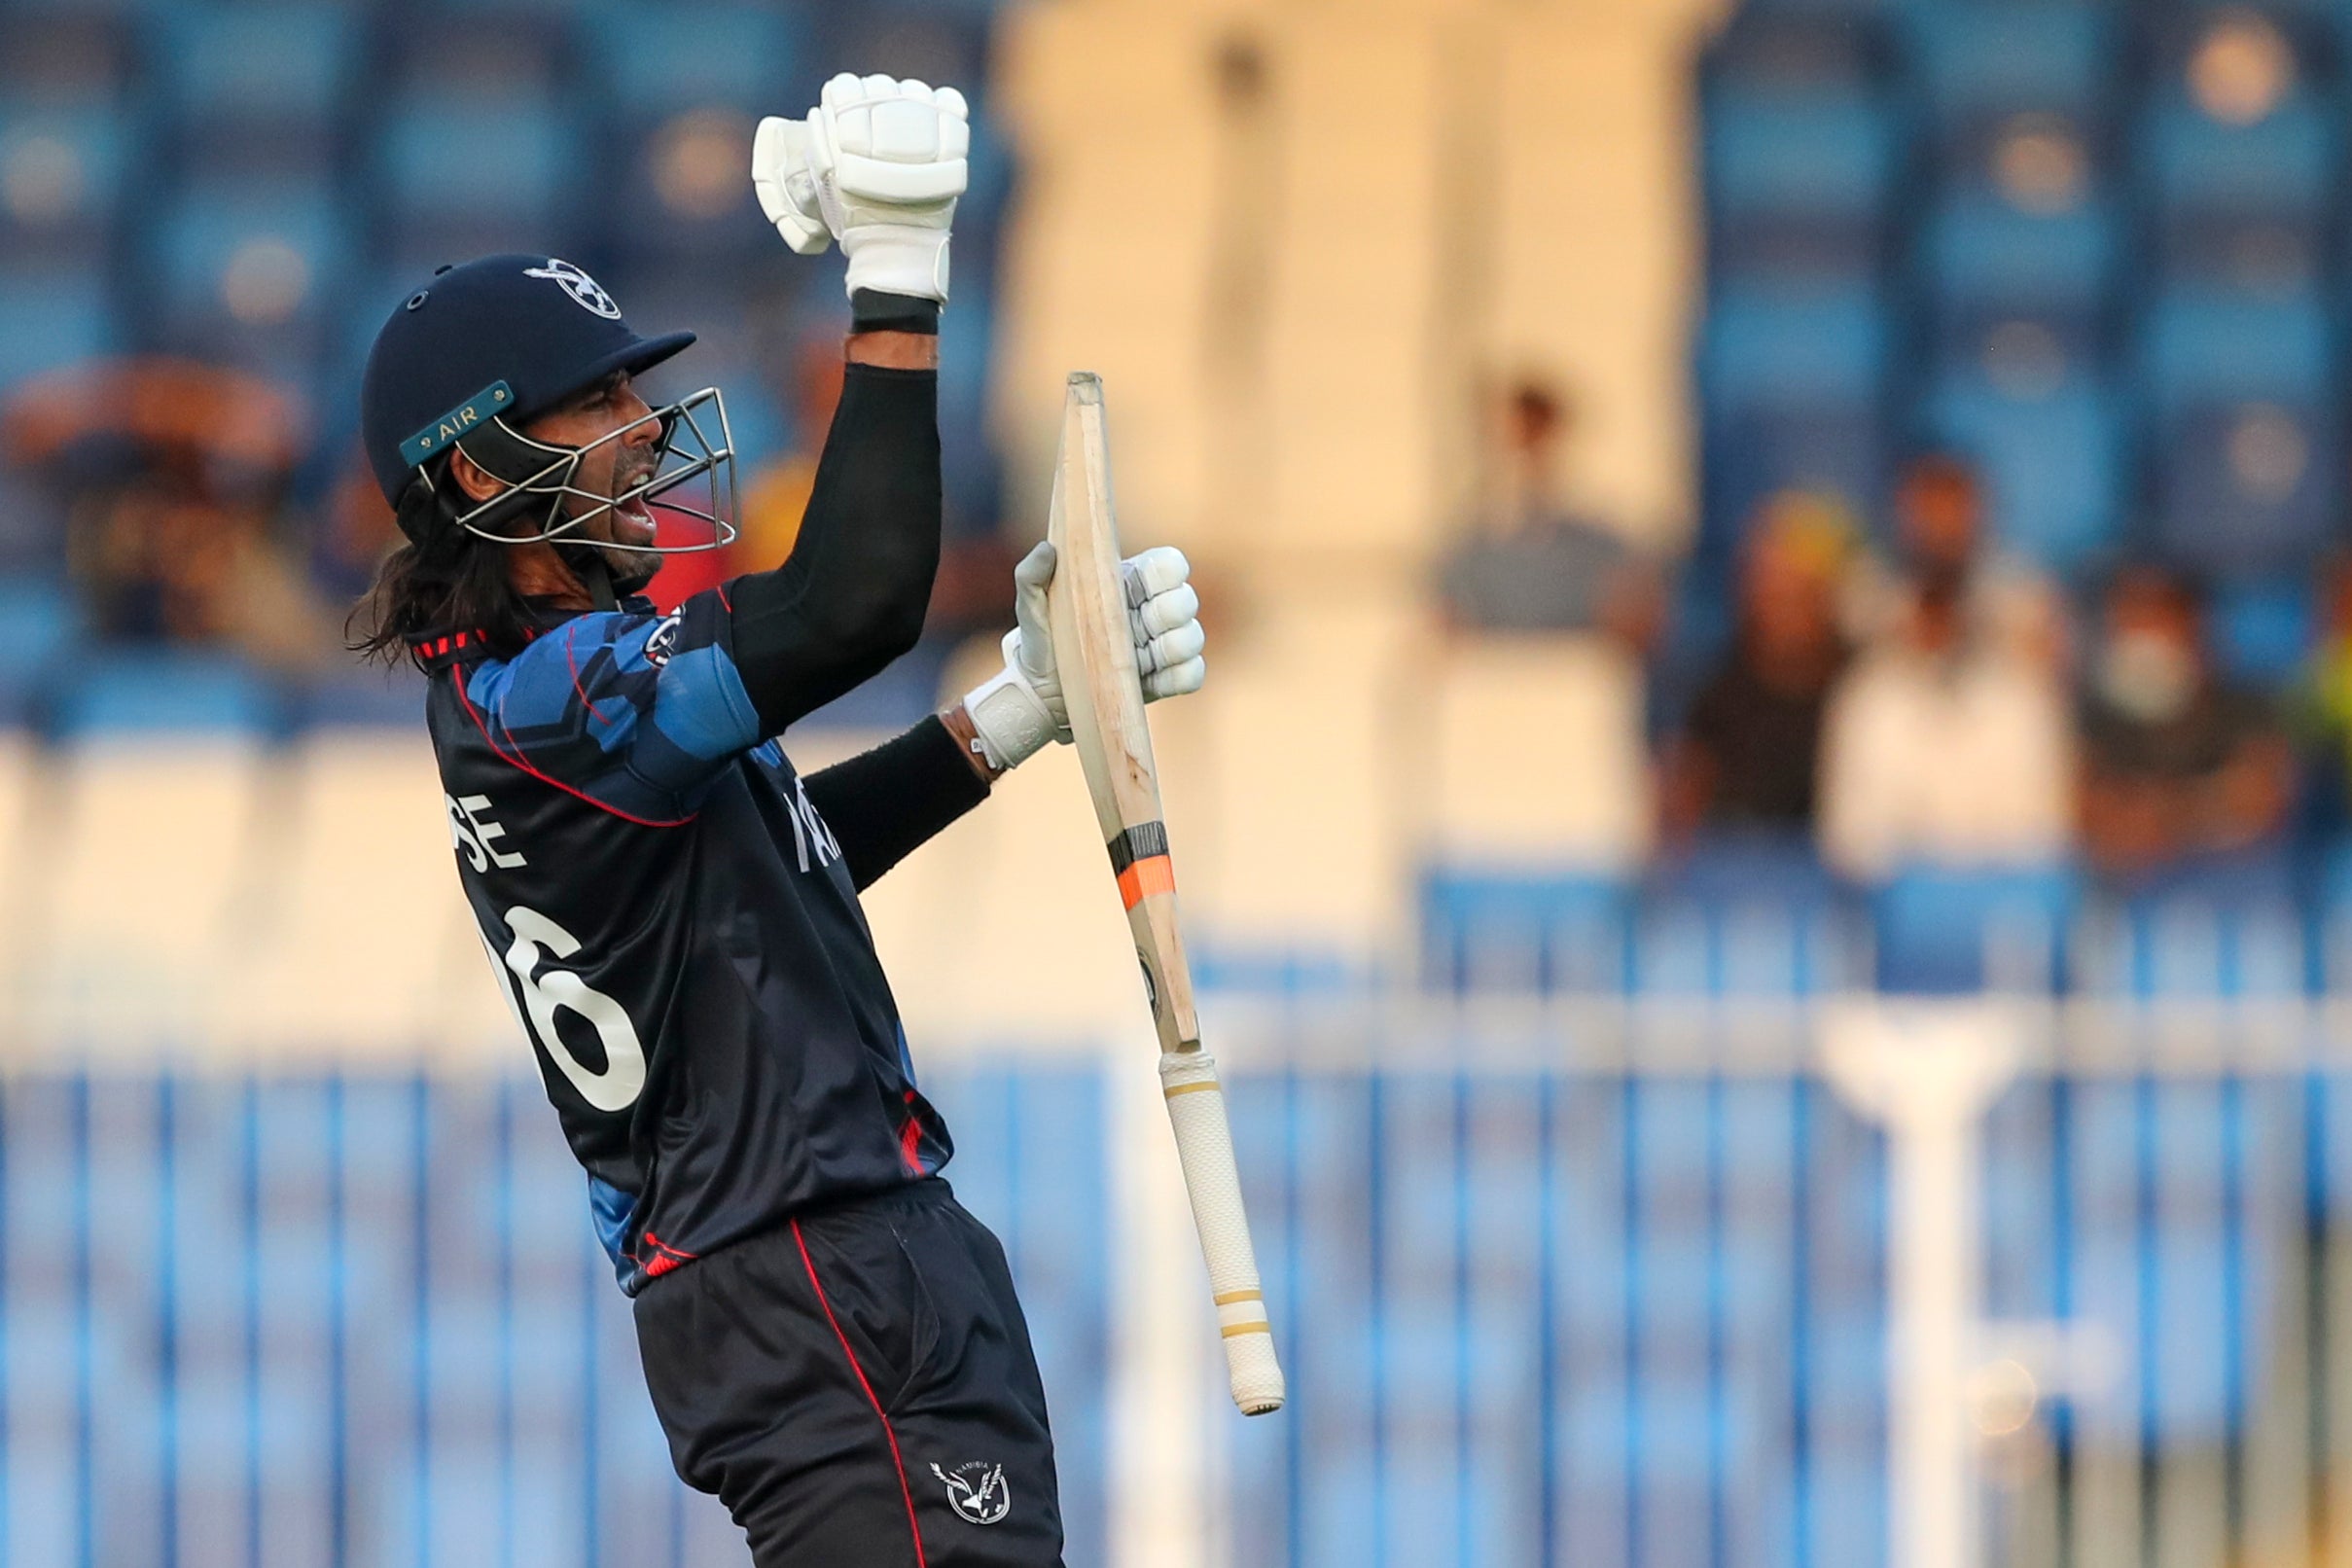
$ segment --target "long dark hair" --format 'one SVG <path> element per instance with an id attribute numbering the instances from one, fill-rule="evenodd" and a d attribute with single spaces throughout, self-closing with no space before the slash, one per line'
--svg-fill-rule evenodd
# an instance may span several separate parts
<path id="1" fill-rule="evenodd" d="M 461 630 L 478 633 L 494 654 L 511 657 L 530 639 L 533 609 L 512 582 L 506 549 L 459 526 L 445 486 L 419 481 L 403 497 L 400 516 L 408 541 L 385 557 L 368 593 L 356 604 L 346 623 L 346 647 L 364 658 L 392 667 L 405 659 L 423 666 L 412 643 L 428 634 Z"/>

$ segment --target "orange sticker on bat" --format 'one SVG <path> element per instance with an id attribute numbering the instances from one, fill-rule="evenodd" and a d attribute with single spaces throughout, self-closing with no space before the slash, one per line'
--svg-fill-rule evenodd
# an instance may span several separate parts
<path id="1" fill-rule="evenodd" d="M 1146 898 L 1162 893 L 1173 893 L 1174 885 L 1171 859 L 1163 854 L 1136 861 L 1119 873 L 1118 880 L 1124 907 L 1130 910 Z"/>

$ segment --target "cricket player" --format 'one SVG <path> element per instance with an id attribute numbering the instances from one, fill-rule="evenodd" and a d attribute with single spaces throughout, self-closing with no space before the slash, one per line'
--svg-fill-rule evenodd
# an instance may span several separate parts
<path id="1" fill-rule="evenodd" d="M 632 1303 L 647 1381 L 680 1476 L 725 1501 L 762 1566 L 1059 1564 L 1062 1535 L 1045 1397 L 1002 1248 L 941 1179 L 951 1140 L 920 1087 L 857 894 L 988 794 L 993 779 L 1067 731 L 1045 612 L 1050 547 L 1020 563 L 1005 668 L 952 708 L 864 756 L 802 777 L 777 737 L 910 649 L 921 626 L 941 546 L 936 339 L 969 133 L 963 97 L 914 81 L 839 76 L 803 122 L 764 122 L 752 170 L 762 203 L 795 251 L 844 251 L 852 318 L 843 389 L 791 557 L 656 614 L 640 592 L 659 565 L 655 506 L 708 519 L 707 548 L 732 535 L 724 495 L 731 455 L 716 392 L 650 408 L 633 377 L 688 346 L 691 334 L 639 338 L 592 277 L 556 257 L 501 255 L 441 271 L 391 313 L 372 349 L 361 396 L 367 452 L 409 542 L 386 560 L 371 598 L 369 649 L 420 664 L 461 883 L 588 1183 L 594 1222 Z M 1124 563 L 1139 664 L 1154 698 L 1198 689 L 1203 640 L 1183 556 L 1163 548 Z M 713 492 L 708 509 L 679 508 L 675 493 L 698 481 Z"/>

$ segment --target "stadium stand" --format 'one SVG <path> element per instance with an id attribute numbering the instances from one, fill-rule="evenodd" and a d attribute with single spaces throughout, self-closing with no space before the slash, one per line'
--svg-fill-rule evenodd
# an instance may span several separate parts
<path id="1" fill-rule="evenodd" d="M 1111 379 L 1128 527 L 1218 569 L 1214 701 L 1156 719 L 1211 1017 L 1271 1006 L 1298 1033 L 1240 1036 L 1232 1109 L 1294 1373 L 1296 1419 L 1233 1434 L 1226 1513 L 1257 1521 L 1240 1562 L 1875 1561 L 1886 1530 L 1887 1141 L 1810 1072 L 1717 1068 L 1843 994 L 2026 994 L 2105 1021 L 2003 1098 L 1985 1126 L 1989 1303 L 2007 1318 L 2093 1318 L 2125 1348 L 2114 1392 L 2057 1417 L 2086 1539 L 2144 1527 L 2179 1562 L 2227 1560 L 2213 1519 L 2278 1520 L 2284 1396 L 2346 1188 L 2345 1082 L 2333 1065 L 2266 1068 L 2270 1018 L 2314 1057 L 2352 977 L 2352 849 L 2314 839 L 2114 885 L 2082 867 L 1907 866 L 1878 887 L 1838 884 L 1802 837 L 1708 837 L 1655 861 L 1644 742 L 1672 683 L 1590 648 L 1435 642 L 1405 587 L 1455 500 L 1443 383 L 1524 350 L 1574 369 L 1595 396 L 1610 498 L 1665 516 L 1698 493 L 1689 592 L 1718 602 L 1747 518 L 1784 488 L 1834 490 L 1875 523 L 1894 463 L 1928 443 L 1980 464 L 2003 545 L 2080 589 L 2116 559 L 2150 553 L 2210 576 L 2227 667 L 2279 695 L 2304 674 L 2317 562 L 2345 541 L 2341 7 L 2233 8 L 1972 0 L 1756 0 L 1690 66 L 1661 6 L 1512 18 L 1465 44 L 1434 4 L 1329 23 L 1180 5 L 828 7 L 517 1 L 458 7 L 10 0 L 0 77 L 0 388 L 108 353 L 169 349 L 265 370 L 317 415 L 289 517 L 320 513 L 367 338 L 418 271 L 489 244 L 554 248 L 612 277 L 636 315 L 699 325 L 750 455 L 792 444 L 765 335 L 837 308 L 786 275 L 734 173 L 748 119 L 843 54 L 983 84 L 944 398 L 953 504 L 980 533 L 1037 514 L 1037 403 L 1082 363 Z M 203 648 L 91 651 L 62 563 L 65 511 L 39 476 L 10 475 L 0 507 L 53 548 L 0 566 L 0 1560 L 159 1561 L 168 1527 L 281 1560 L 337 1560 L 704 1562 L 727 1543 L 669 1484 L 618 1301 L 448 879 L 410 688 L 261 674 Z M 1090 1051 L 1133 1020 L 1134 985 L 1074 768 L 1053 757 L 873 891 L 870 912 L 917 1042 L 961 1042 L 925 1083 L 958 1126 L 957 1184 L 1016 1257 L 1054 1394 L 1075 1562 L 1108 1554 L 1120 1126 Z M 1466 272 L 1450 154 L 1494 137 L 1507 228 Z M 1493 61 L 1490 120 L 1445 96 L 1462 59 Z M 909 672 L 860 726 L 928 704 L 936 658 Z M 839 726 L 794 738 L 804 766 L 874 738 Z M 1468 1022 L 1489 1002 L 1546 1021 L 1501 1042 Z M 1069 978 L 1042 999 L 1020 966 L 1043 948 Z"/>

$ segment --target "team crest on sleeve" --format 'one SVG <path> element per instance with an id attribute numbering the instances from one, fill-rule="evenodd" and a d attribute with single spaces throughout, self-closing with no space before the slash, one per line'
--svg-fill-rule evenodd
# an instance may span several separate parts
<path id="1" fill-rule="evenodd" d="M 596 281 L 576 265 L 552 256 L 546 267 L 526 268 L 523 275 L 554 281 L 581 306 L 601 317 L 619 321 L 622 313 L 616 302 Z"/>
<path id="2" fill-rule="evenodd" d="M 655 625 L 649 633 L 643 649 L 643 655 L 648 664 L 658 669 L 666 666 L 673 656 L 680 629 L 682 611 L 673 611 Z"/>
<path id="3" fill-rule="evenodd" d="M 950 1506 L 960 1518 L 977 1525 L 989 1525 L 1003 1520 L 1010 1509 L 1010 1485 L 1004 1479 L 1001 1465 L 976 1460 L 944 1471 L 938 1463 L 931 1464 L 932 1473 L 944 1484 Z"/>

